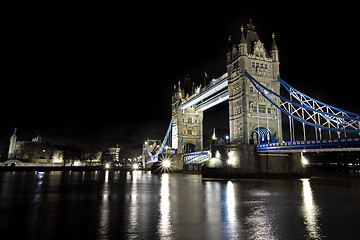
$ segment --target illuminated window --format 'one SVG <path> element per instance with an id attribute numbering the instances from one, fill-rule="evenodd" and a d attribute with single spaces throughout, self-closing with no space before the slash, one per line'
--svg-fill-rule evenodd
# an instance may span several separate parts
<path id="1" fill-rule="evenodd" d="M 266 107 L 262 105 L 259 105 L 259 113 L 266 113 Z"/>

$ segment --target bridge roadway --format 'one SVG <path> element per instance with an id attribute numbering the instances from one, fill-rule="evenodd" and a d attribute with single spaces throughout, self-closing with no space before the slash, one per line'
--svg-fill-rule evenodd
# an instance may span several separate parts
<path id="1" fill-rule="evenodd" d="M 331 139 L 317 140 L 299 141 L 278 143 L 260 144 L 256 146 L 256 152 L 268 152 L 279 153 L 302 152 L 321 152 L 356 151 L 360 151 L 360 137 L 354 137 L 350 138 L 341 138 Z M 207 161 L 212 157 L 210 151 L 201 151 L 185 154 L 183 156 L 183 163 L 186 165 L 199 165 Z"/>
<path id="2" fill-rule="evenodd" d="M 277 143 L 261 144 L 257 145 L 256 150 L 258 152 L 324 152 L 347 151 L 360 151 L 360 137 L 354 137 L 350 138 L 340 138 L 332 139 L 314 140 L 300 141 Z"/>

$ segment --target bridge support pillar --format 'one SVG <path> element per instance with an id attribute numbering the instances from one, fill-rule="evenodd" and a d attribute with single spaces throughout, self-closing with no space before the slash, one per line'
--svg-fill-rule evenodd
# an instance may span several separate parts
<path id="1" fill-rule="evenodd" d="M 306 169 L 302 162 L 302 157 L 300 152 L 294 152 L 292 153 L 256 153 L 256 156 L 258 164 L 258 170 L 260 175 L 269 176 L 277 176 L 281 177 L 282 176 L 287 177 L 285 176 L 294 177 L 302 177 L 306 176 Z"/>
<path id="2" fill-rule="evenodd" d="M 245 144 L 236 144 L 232 145 L 211 146 L 211 150 L 212 158 L 203 165 L 202 172 L 202 178 L 224 178 L 228 179 L 237 178 L 280 178 L 285 177 L 294 178 L 307 176 L 306 175 L 305 167 L 301 164 L 301 153 L 255 153 L 255 145 Z"/>

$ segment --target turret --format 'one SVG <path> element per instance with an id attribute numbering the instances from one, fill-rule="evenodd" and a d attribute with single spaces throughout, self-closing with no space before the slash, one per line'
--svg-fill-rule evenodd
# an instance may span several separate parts
<path id="1" fill-rule="evenodd" d="M 275 35 L 276 34 L 272 33 L 272 44 L 270 54 L 273 62 L 274 74 L 274 78 L 275 78 L 280 74 L 279 71 L 279 51 L 276 44 L 275 39 Z"/>
<path id="2" fill-rule="evenodd" d="M 244 28 L 245 27 L 241 26 L 241 37 L 239 46 L 240 56 L 246 56 L 247 54 L 247 44 L 244 34 Z"/>
<path id="3" fill-rule="evenodd" d="M 195 107 L 193 106 L 186 109 L 179 109 L 179 105 L 188 97 L 194 94 L 196 88 L 193 81 L 187 76 L 186 76 L 182 85 L 179 81 L 178 87 L 174 86 L 174 94 L 172 100 L 172 148 L 177 149 L 178 153 L 182 152 L 186 152 L 201 151 L 203 147 L 203 130 L 202 126 L 203 118 L 203 111 L 196 111 Z M 201 88 L 199 86 L 197 89 Z"/>
<path id="4" fill-rule="evenodd" d="M 230 35 L 229 34 L 228 42 L 229 40 L 228 52 L 226 56 L 227 56 L 227 64 L 230 64 L 232 61 L 232 39 Z"/>
<path id="5" fill-rule="evenodd" d="M 12 159 L 14 155 L 15 151 L 16 142 L 17 138 L 16 134 L 17 128 L 15 128 L 14 132 L 11 136 L 10 139 L 9 148 L 8 155 L 8 159 Z"/>

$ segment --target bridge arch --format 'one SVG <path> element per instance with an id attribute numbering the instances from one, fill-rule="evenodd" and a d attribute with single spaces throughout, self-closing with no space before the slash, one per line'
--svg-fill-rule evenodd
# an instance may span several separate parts
<path id="1" fill-rule="evenodd" d="M 254 129 L 251 135 L 251 140 L 256 144 L 268 143 L 272 143 L 276 141 L 272 135 L 271 130 L 265 127 L 258 127 Z M 255 137 L 256 139 L 256 143 L 255 142 Z M 255 135 L 256 137 L 253 136 Z"/>
<path id="2" fill-rule="evenodd" d="M 18 166 L 22 166 L 22 162 L 18 160 L 9 160 L 5 162 L 2 164 L 5 166 L 15 167 Z"/>
<path id="3" fill-rule="evenodd" d="M 182 148 L 183 148 L 183 153 L 188 153 L 195 152 L 195 145 L 191 143 L 185 143 Z"/>

